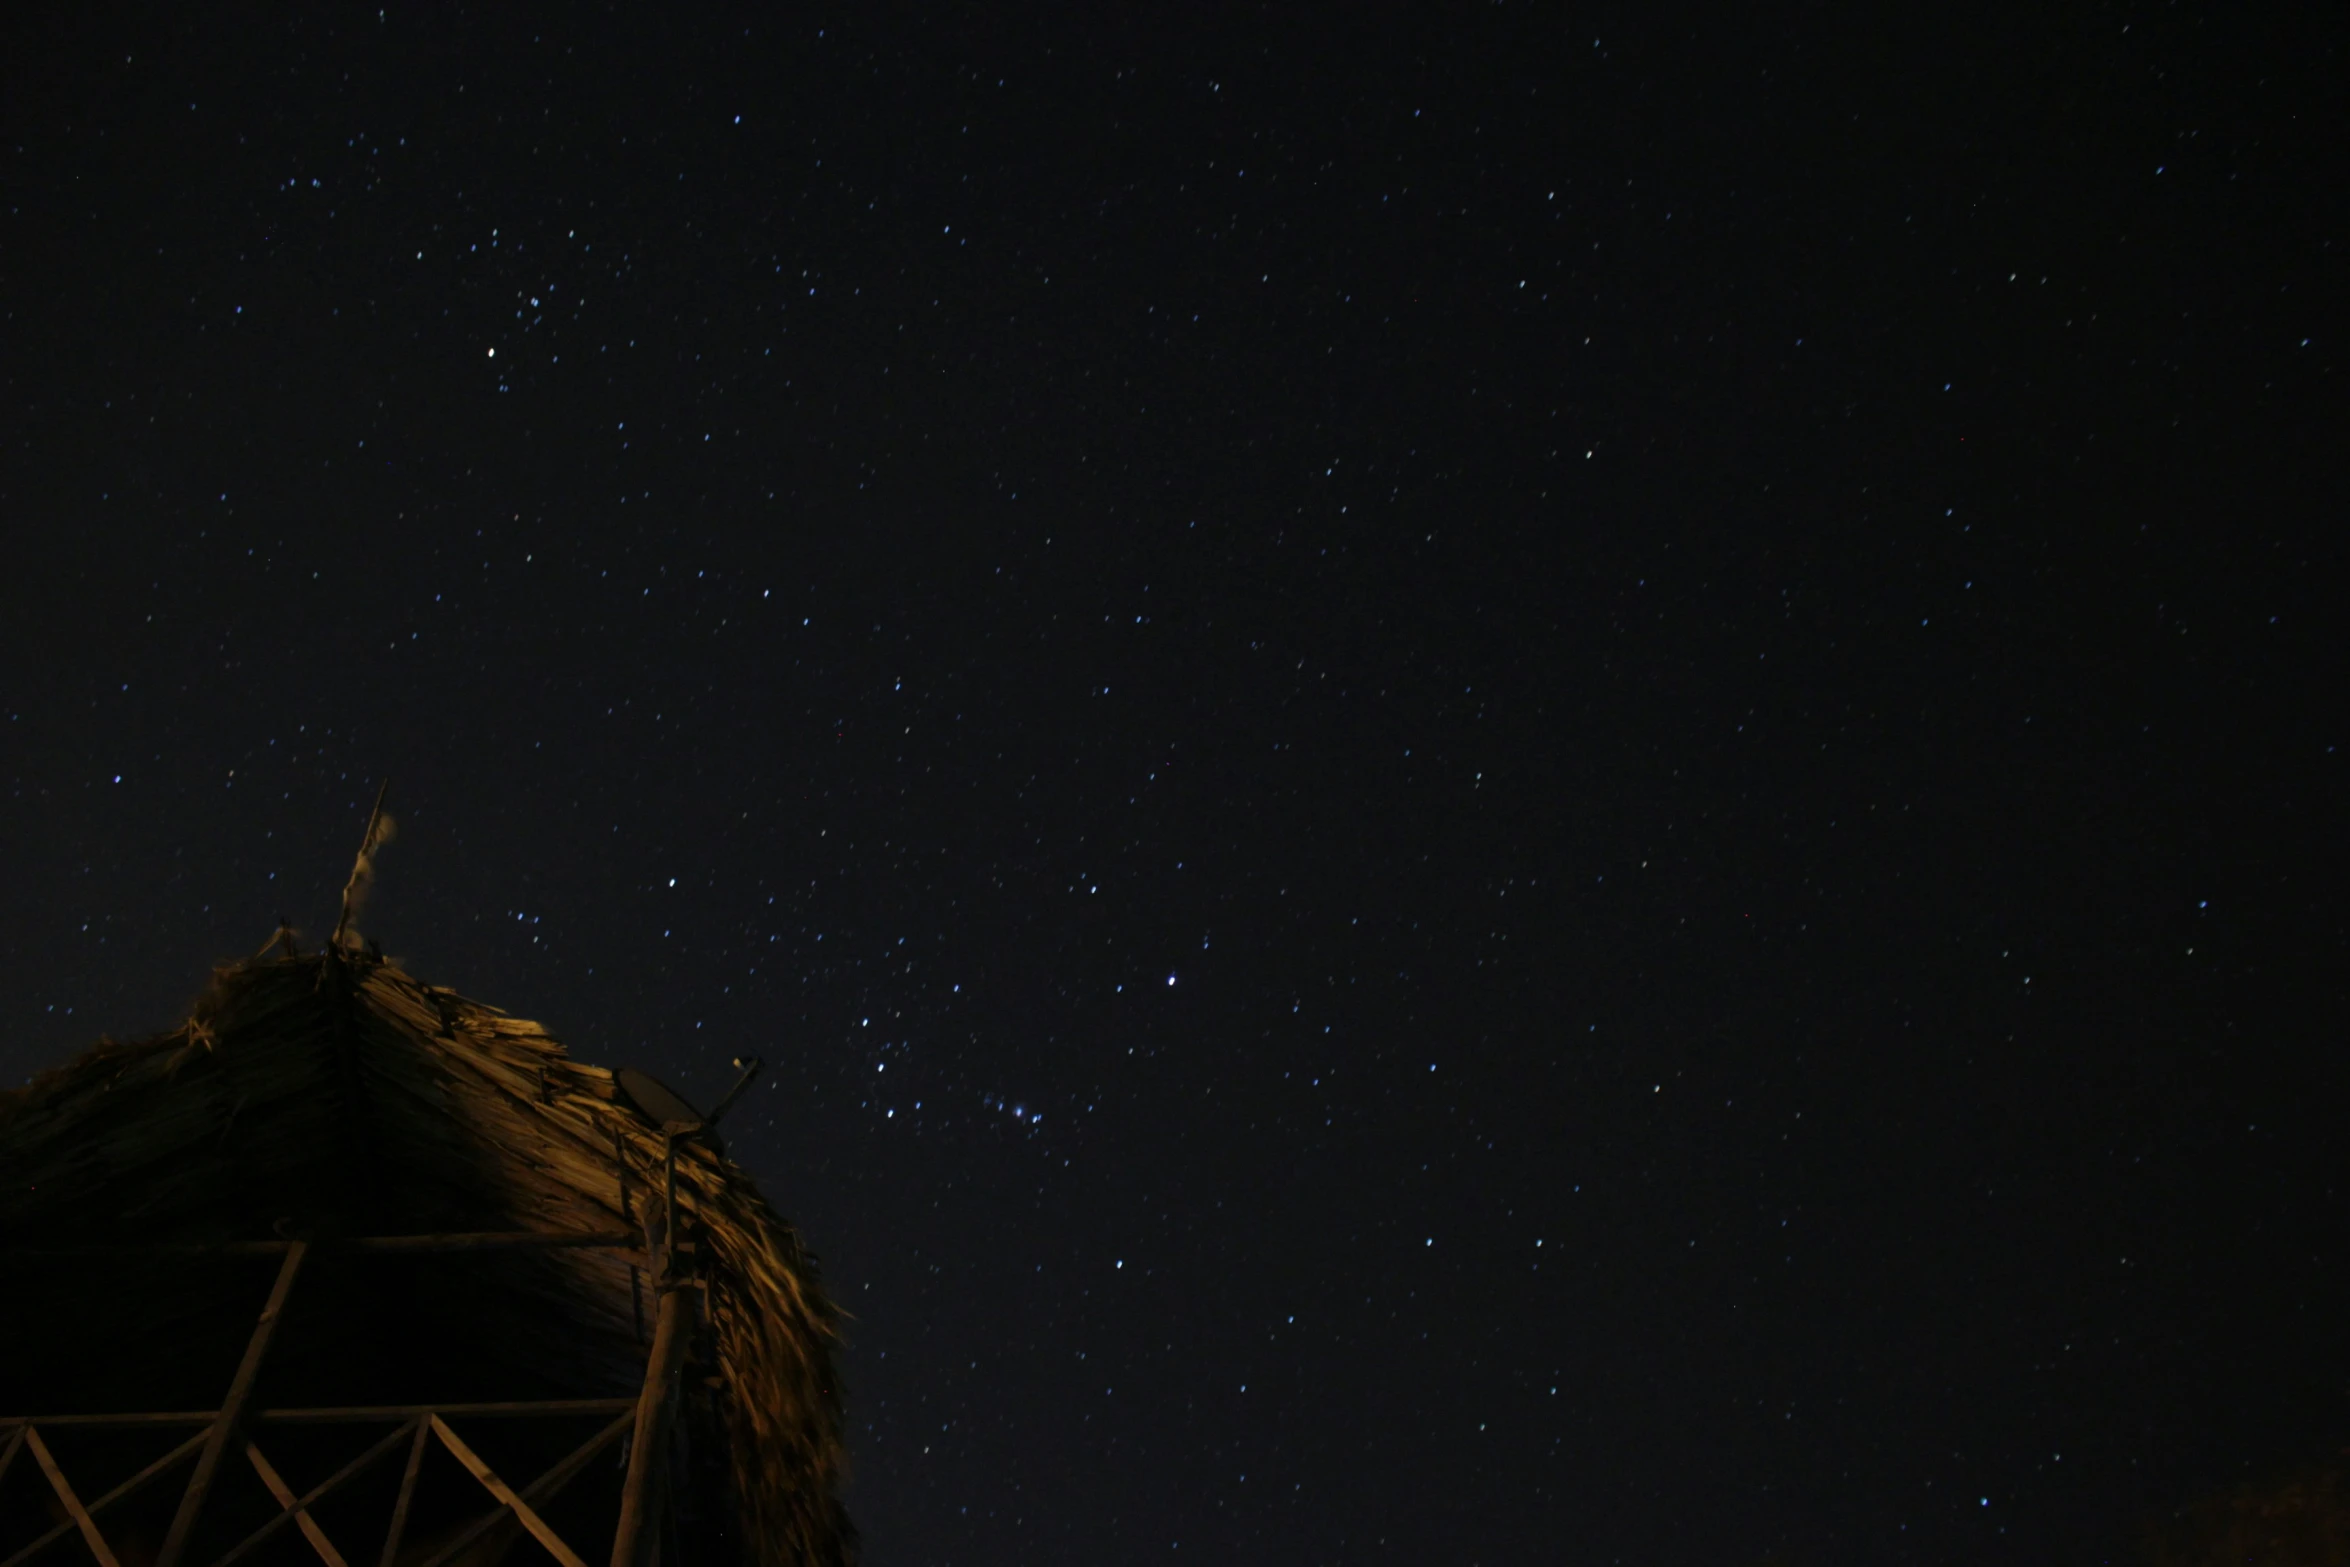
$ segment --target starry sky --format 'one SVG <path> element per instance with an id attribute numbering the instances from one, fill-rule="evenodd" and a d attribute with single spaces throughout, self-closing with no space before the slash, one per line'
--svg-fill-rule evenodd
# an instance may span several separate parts
<path id="1" fill-rule="evenodd" d="M 2345 1093 L 2342 603 L 2345 20 L 2335 8 L 2116 2 L 2023 8 L 1532 6 L 1312 9 L 507 7 L 20 8 L 0 39 L 0 875 L 0 1069 L 13 1082 L 94 1042 L 169 1026 L 215 963 L 258 950 L 282 913 L 319 939 L 381 778 L 400 828 L 364 928 L 419 974 L 545 1022 L 585 1060 L 645 1068 L 708 1105 L 748 1050 L 773 1064 L 727 1124 L 730 1147 L 808 1237 L 846 1309 L 854 1508 L 874 1563 L 2124 1561 L 2149 1517 L 2350 1442 L 2339 1130 Z"/>

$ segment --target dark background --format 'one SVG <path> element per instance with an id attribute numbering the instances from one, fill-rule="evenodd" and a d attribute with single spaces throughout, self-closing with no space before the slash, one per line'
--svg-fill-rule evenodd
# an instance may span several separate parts
<path id="1" fill-rule="evenodd" d="M 588 1060 L 646 1067 L 708 1104 L 746 1049 L 775 1063 L 728 1133 L 849 1307 L 855 1509 L 874 1563 L 2123 1561 L 2149 1518 L 2347 1442 L 2341 665 L 2345 16 L 2338 6 L 1337 10 L 587 9 L 15 10 L 0 41 L 1 1067 L 13 1082 L 93 1041 L 169 1025 L 215 962 L 259 949 L 281 912 L 320 938 L 380 777 L 402 828 L 366 929 L 422 975 L 543 1020 Z"/>

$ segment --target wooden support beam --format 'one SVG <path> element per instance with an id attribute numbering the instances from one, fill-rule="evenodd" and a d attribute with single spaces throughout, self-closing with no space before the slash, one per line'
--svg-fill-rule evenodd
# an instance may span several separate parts
<path id="1" fill-rule="evenodd" d="M 25 1444 L 31 1451 L 73 1523 L 79 1530 L 86 1544 L 101 1567 L 121 1567 L 91 1515 L 80 1501 L 36 1429 L 29 1426 L 24 1429 Z"/>
<path id="2" fill-rule="evenodd" d="M 388 1528 L 379 1567 L 394 1567 L 405 1530 L 421 1464 L 431 1433 L 429 1420 L 419 1419 L 413 1426 L 413 1438 Z"/>
<path id="3" fill-rule="evenodd" d="M 174 1244 L 0 1249 L 0 1262 L 60 1259 L 119 1259 L 283 1256 L 293 1244 L 307 1244 L 312 1252 L 342 1254 L 421 1254 L 544 1249 L 613 1249 L 635 1251 L 644 1238 L 634 1231 L 521 1231 L 459 1232 L 347 1238 L 306 1243 L 277 1240 L 253 1240 L 210 1244 Z"/>
<path id="4" fill-rule="evenodd" d="M 676 1148 L 680 1127 L 674 1123 L 664 1129 L 664 1152 L 665 1174 L 663 1231 L 658 1254 L 653 1257 L 654 1270 L 665 1283 L 675 1272 L 672 1257 L 678 1238 L 677 1190 L 676 1183 Z"/>
<path id="5" fill-rule="evenodd" d="M 255 1444 L 248 1439 L 244 1444 L 246 1456 L 281 1509 L 280 1518 L 292 1517 L 312 1547 L 327 1567 L 349 1567 L 348 1562 L 336 1548 L 304 1504 Z"/>
<path id="6" fill-rule="evenodd" d="M 193 1456 L 201 1447 L 206 1437 L 200 1431 L 137 1473 L 89 1503 L 86 1509 L 93 1519 L 146 1484 Z M 0 1567 L 20 1567 L 53 1544 L 76 1531 L 77 1525 L 70 1518 L 27 1544 L 0 1563 Z M 5 1458 L 0 1456 L 0 1477 L 4 1477 L 6 1470 Z M 30 1427 L 19 1430 L 19 1440 Z"/>
<path id="7" fill-rule="evenodd" d="M 449 1418 L 526 1418 L 609 1415 L 635 1406 L 634 1398 L 600 1398 L 594 1399 L 537 1400 L 460 1404 L 364 1406 L 296 1408 L 264 1411 L 253 1417 L 256 1423 L 269 1425 L 290 1424 L 359 1423 L 437 1415 Z"/>
<path id="8" fill-rule="evenodd" d="M 436 1253 L 501 1250 L 637 1248 L 643 1237 L 629 1231 L 562 1232 L 558 1231 L 523 1231 L 436 1234 L 407 1236 L 364 1237 L 338 1243 L 334 1249 L 339 1252 L 368 1253 Z"/>
<path id="9" fill-rule="evenodd" d="M 18 1425 L 36 1425 L 49 1428 L 76 1427 L 111 1429 L 158 1426 L 207 1426 L 217 1419 L 217 1411 L 154 1411 L 107 1414 L 59 1414 L 6 1417 L 6 1423 Z"/>
<path id="10" fill-rule="evenodd" d="M 677 1406 L 679 1376 L 691 1344 L 693 1307 L 690 1287 L 671 1282 L 660 1293 L 646 1379 L 640 1392 L 619 1520 L 614 1541 L 611 1567 L 650 1567 L 658 1540 L 657 1519 L 665 1477 L 669 1427 Z"/>
<path id="11" fill-rule="evenodd" d="M 565 1567 L 586 1567 L 585 1563 L 521 1495 L 515 1492 L 436 1415 L 431 1418 L 432 1428 L 443 1444 L 522 1524 Z"/>
<path id="12" fill-rule="evenodd" d="M 246 1454 L 281 1507 L 281 1513 L 215 1561 L 212 1567 L 225 1567 L 260 1548 L 290 1521 L 298 1522 L 316 1551 L 341 1567 L 342 1561 L 310 1514 L 311 1508 L 409 1439 L 420 1450 L 428 1424 L 422 1416 L 394 1430 L 307 1493 L 296 1499 L 253 1443 L 247 1441 Z"/>
<path id="13" fill-rule="evenodd" d="M 24 1447 L 31 1427 L 29 1423 L 20 1423 L 13 1429 L 4 1446 L 0 1446 L 0 1482 L 4 1482 L 17 1457 Z"/>
<path id="14" fill-rule="evenodd" d="M 456 1404 L 290 1407 L 247 1413 L 247 1425 L 400 1422 L 435 1413 L 454 1418 L 545 1418 L 612 1414 L 636 1407 L 637 1397 L 515 1401 Z M 38 1425 L 43 1427 L 132 1428 L 164 1425 L 207 1426 L 218 1420 L 219 1411 L 149 1411 L 119 1413 L 0 1417 L 0 1426 Z"/>
<path id="15" fill-rule="evenodd" d="M 534 1507 L 543 1507 L 615 1440 L 628 1431 L 636 1418 L 632 1408 L 545 1472 L 521 1493 L 523 1500 Z M 490 1511 L 451 1540 L 422 1567 L 448 1567 L 461 1558 L 485 1535 L 502 1525 L 521 1526 L 509 1509 L 501 1506 Z M 394 1567 L 389 1553 L 381 1567 Z"/>
<path id="16" fill-rule="evenodd" d="M 237 1437 L 285 1304 L 308 1251 L 305 1242 L 293 1241 L 288 1246 L 271 1291 L 204 1444 L 156 1561 L 156 1567 L 178 1567 L 230 1444 Z"/>

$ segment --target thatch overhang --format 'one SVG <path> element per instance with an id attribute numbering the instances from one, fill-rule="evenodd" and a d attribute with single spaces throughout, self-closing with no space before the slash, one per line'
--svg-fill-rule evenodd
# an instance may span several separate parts
<path id="1" fill-rule="evenodd" d="M 86 1428 L 48 1418 L 144 1411 L 221 1411 L 230 1373 L 262 1340 L 254 1316 L 292 1239 L 310 1254 L 259 1367 L 253 1414 L 325 1407 L 485 1406 L 495 1401 L 605 1401 L 604 1413 L 643 1394 L 663 1283 L 684 1291 L 665 1530 L 672 1561 L 827 1567 L 853 1559 L 855 1536 L 837 1497 L 844 1473 L 834 1310 L 808 1252 L 707 1129 L 677 1119 L 678 1102 L 643 1078 L 575 1062 L 545 1029 L 416 978 L 370 954 L 340 946 L 318 956 L 275 955 L 222 969 L 179 1029 L 135 1043 L 108 1043 L 0 1098 L 0 1463 L 16 1417 L 38 1417 L 54 1446 Z M 221 1481 L 207 1538 L 233 1542 L 254 1520 L 292 1522 L 271 1544 L 311 1560 L 297 1536 L 325 1532 L 239 1474 Z M 533 1474 L 583 1434 L 511 1419 L 473 1442 L 487 1464 Z M 581 1543 L 610 1538 L 620 1487 L 610 1476 L 569 1486 L 545 1515 Z M 263 1442 L 297 1491 L 355 1450 L 351 1441 L 270 1436 Z M 487 1500 L 479 1491 L 436 1512 L 423 1485 L 403 1562 L 422 1562 Z M 162 1504 L 126 1499 L 105 1529 L 126 1567 L 140 1552 L 119 1542 L 161 1532 L 176 1485 L 156 1483 Z M 21 1521 L 30 1464 L 0 1483 L 0 1563 L 58 1514 Z M 87 1427 L 87 1464 L 124 1473 L 159 1450 L 122 1431 Z M 509 1525 L 451 1561 L 492 1561 L 522 1533 Z M 383 1237 L 439 1237 L 419 1249 Z M 396 1454 L 378 1488 L 400 1479 Z"/>

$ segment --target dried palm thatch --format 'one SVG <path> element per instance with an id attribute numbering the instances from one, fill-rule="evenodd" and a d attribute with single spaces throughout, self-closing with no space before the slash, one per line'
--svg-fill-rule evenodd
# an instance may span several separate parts
<path id="1" fill-rule="evenodd" d="M 271 1549 L 316 1549 L 360 1485 L 301 1512 L 258 1450 L 297 1440 L 270 1432 L 335 1406 L 401 1408 L 424 1455 L 430 1409 L 520 1400 L 604 1402 L 589 1413 L 642 1409 L 665 1287 L 680 1298 L 674 1427 L 666 1425 L 666 1526 L 646 1550 L 671 1562 L 830 1567 L 854 1558 L 854 1533 L 838 1500 L 844 1457 L 833 1351 L 838 1321 L 806 1249 L 692 1113 L 643 1076 L 576 1063 L 543 1028 L 417 979 L 348 940 L 303 957 L 284 932 L 263 957 L 221 969 L 180 1028 L 136 1043 L 108 1043 L 0 1098 L 0 1452 L 0 1564 L 24 1543 L 87 1524 L 67 1486 L 3 1472 L 30 1428 L 44 1474 L 79 1426 L 53 1417 L 185 1410 L 180 1431 L 231 1427 L 240 1343 L 259 1368 L 240 1433 L 275 1504 L 228 1458 L 209 1513 L 191 1524 L 173 1510 L 175 1483 L 117 1503 L 88 1549 L 131 1563 L 161 1534 L 164 1560 L 208 1561 L 256 1520 L 283 1522 Z M 383 1561 L 494 1560 L 529 1531 L 606 1538 L 625 1502 L 607 1449 L 604 1478 L 505 1514 L 465 1555 L 449 1543 L 488 1500 L 477 1487 L 437 1512 L 412 1456 L 397 1506 L 410 1534 Z M 519 1473 L 574 1444 L 577 1427 L 535 1433 L 528 1418 L 497 1427 L 504 1467 Z M 134 1466 L 133 1432 L 90 1424 L 80 1464 Z M 346 1451 L 322 1436 L 279 1455 L 283 1470 L 328 1468 Z M 285 1311 L 255 1329 L 272 1257 L 279 1258 Z M 493 1441 L 450 1434 L 448 1450 L 483 1474 Z M 32 1496 L 48 1515 L 7 1522 Z"/>

